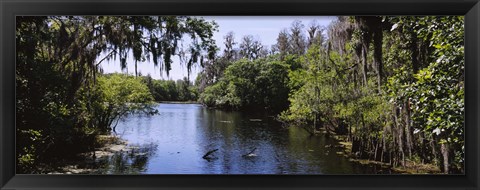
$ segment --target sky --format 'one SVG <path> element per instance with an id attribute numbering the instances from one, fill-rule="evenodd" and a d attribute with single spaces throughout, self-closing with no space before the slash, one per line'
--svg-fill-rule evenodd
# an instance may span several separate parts
<path id="1" fill-rule="evenodd" d="M 213 39 L 214 38 L 218 47 L 223 50 L 224 46 L 223 41 L 226 34 L 231 31 L 234 33 L 235 41 L 239 42 L 244 35 L 251 35 L 255 38 L 260 40 L 263 45 L 269 48 L 276 43 L 276 39 L 280 31 L 284 29 L 288 29 L 294 20 L 300 20 L 306 28 L 314 19 L 322 26 L 327 27 L 336 17 L 314 16 L 203 16 L 204 19 L 208 21 L 215 21 L 218 25 L 218 31 L 214 33 Z M 144 75 L 150 74 L 155 79 L 165 79 L 176 80 L 181 79 L 187 76 L 187 69 L 185 65 L 181 65 L 177 55 L 171 60 L 173 61 L 172 68 L 168 77 L 164 71 L 161 72 L 159 67 L 154 66 L 153 61 L 149 62 L 138 62 L 138 71 Z M 101 64 L 104 73 L 125 72 L 132 74 L 134 74 L 134 65 L 133 56 L 130 54 L 127 65 L 128 71 L 122 71 L 118 60 L 103 61 Z M 201 71 L 201 67 L 197 65 L 192 68 L 190 76 L 191 80 L 196 78 L 197 74 Z M 98 58 L 101 59 L 102 55 Z"/>

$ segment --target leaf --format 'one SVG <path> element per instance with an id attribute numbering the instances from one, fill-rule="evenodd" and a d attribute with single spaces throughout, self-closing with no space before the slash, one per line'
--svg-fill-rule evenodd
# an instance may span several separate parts
<path id="1" fill-rule="evenodd" d="M 398 23 L 397 23 L 393 25 L 390 31 L 391 31 L 395 30 L 398 26 Z"/>

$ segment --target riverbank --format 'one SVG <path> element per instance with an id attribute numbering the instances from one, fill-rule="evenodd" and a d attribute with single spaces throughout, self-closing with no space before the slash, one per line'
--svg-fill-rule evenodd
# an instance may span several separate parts
<path id="1" fill-rule="evenodd" d="M 62 161 L 55 167 L 50 169 L 54 171 L 48 172 L 48 174 L 89 174 L 96 173 L 100 167 L 100 163 L 107 160 L 116 154 L 123 152 L 127 152 L 132 151 L 135 147 L 128 145 L 128 142 L 114 135 L 98 135 L 96 138 L 96 148 L 92 151 L 77 154 L 77 159 L 69 161 Z"/>
<path id="2" fill-rule="evenodd" d="M 157 103 L 172 104 L 200 104 L 199 102 L 195 101 L 160 101 Z"/>
<path id="3" fill-rule="evenodd" d="M 432 164 L 424 164 L 415 162 L 411 160 L 405 160 L 405 166 L 398 166 L 394 167 L 390 165 L 392 164 L 372 160 L 362 159 L 356 159 L 352 154 L 352 143 L 347 140 L 347 135 L 339 135 L 330 133 L 330 136 L 334 138 L 339 144 L 337 147 L 343 148 L 343 152 L 337 152 L 337 154 L 346 156 L 350 161 L 363 165 L 377 165 L 384 169 L 388 169 L 392 171 L 392 173 L 399 174 L 442 174 L 439 168 Z M 321 129 L 320 133 L 326 133 L 325 129 Z"/>

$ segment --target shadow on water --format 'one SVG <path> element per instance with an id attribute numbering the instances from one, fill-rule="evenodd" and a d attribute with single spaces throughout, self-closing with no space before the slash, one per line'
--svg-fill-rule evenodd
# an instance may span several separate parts
<path id="1" fill-rule="evenodd" d="M 138 147 L 134 146 L 126 151 L 121 151 L 117 152 L 110 156 L 96 160 L 94 164 L 95 164 L 98 169 L 93 173 L 102 174 L 140 174 L 145 172 L 147 168 L 146 168 L 149 158 L 154 155 L 158 145 L 152 144 L 143 145 Z"/>

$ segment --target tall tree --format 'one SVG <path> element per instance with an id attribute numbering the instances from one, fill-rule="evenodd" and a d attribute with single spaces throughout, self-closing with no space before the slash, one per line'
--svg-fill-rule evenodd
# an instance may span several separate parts
<path id="1" fill-rule="evenodd" d="M 325 28 L 324 28 L 319 24 L 317 20 L 313 20 L 309 25 L 307 32 L 308 34 L 308 44 L 307 48 L 313 45 L 314 44 L 319 45 L 323 45 L 324 41 L 325 43 L 325 38 L 323 35 L 324 30 L 325 32 Z"/>
<path id="2" fill-rule="evenodd" d="M 290 36 L 290 44 L 292 45 L 292 49 L 291 50 L 293 54 L 301 55 L 305 53 L 306 47 L 307 46 L 306 41 L 304 34 L 304 26 L 301 21 L 297 20 L 293 22 L 290 28 L 291 35 Z"/>
<path id="3" fill-rule="evenodd" d="M 280 55 L 280 59 L 283 60 L 287 54 L 289 54 L 291 48 L 289 42 L 289 35 L 287 30 L 285 29 L 284 29 L 278 34 L 276 46 L 275 44 L 274 49 L 276 49 Z"/>
<path id="4" fill-rule="evenodd" d="M 242 58 L 246 58 L 250 60 L 253 60 L 263 56 L 266 56 L 262 54 L 263 46 L 259 40 L 255 39 L 254 38 L 252 35 L 247 35 L 243 37 L 241 42 L 240 45 L 239 53 Z"/>
<path id="5" fill-rule="evenodd" d="M 369 49 L 369 45 L 373 38 L 374 56 L 374 63 L 377 75 L 377 80 L 378 92 L 381 92 L 381 85 L 383 78 L 383 68 L 382 57 L 383 25 L 381 17 L 371 16 L 356 16 L 354 18 L 357 28 L 360 34 L 360 41 L 362 48 L 362 53 L 364 72 L 364 82 L 368 81 L 367 80 L 367 56 Z"/>
<path id="6" fill-rule="evenodd" d="M 233 60 L 235 57 L 236 52 L 235 51 L 234 47 L 237 43 L 235 41 L 234 34 L 233 32 L 229 32 L 225 37 L 224 35 L 224 43 L 225 47 L 223 57 L 224 57 L 229 61 Z"/>

